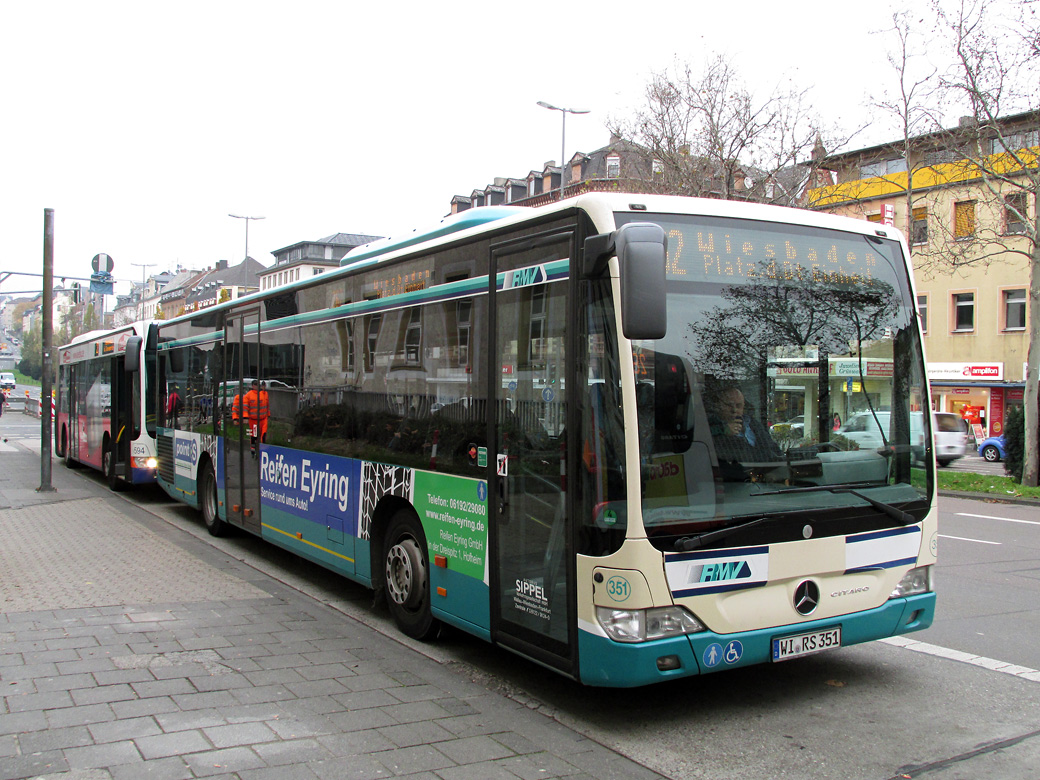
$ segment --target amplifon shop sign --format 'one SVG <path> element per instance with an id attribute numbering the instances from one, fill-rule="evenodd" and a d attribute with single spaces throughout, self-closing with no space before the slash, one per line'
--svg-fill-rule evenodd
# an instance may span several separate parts
<path id="1" fill-rule="evenodd" d="M 926 367 L 929 380 L 976 382 L 981 381 L 1003 381 L 1003 363 L 935 363 L 929 362 Z"/>

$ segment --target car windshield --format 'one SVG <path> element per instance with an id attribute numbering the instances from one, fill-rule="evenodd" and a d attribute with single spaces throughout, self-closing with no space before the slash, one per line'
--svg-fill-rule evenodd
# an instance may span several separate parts
<path id="1" fill-rule="evenodd" d="M 899 242 L 888 239 L 809 227 L 718 218 L 639 214 L 639 220 L 659 222 L 668 236 L 667 289 L 668 330 L 664 339 L 634 342 L 644 525 L 650 538 L 666 546 L 680 534 L 698 533 L 771 515 L 833 521 L 822 534 L 893 525 L 892 514 L 877 510 L 880 505 L 897 506 L 921 518 L 927 510 L 932 476 L 926 455 L 930 439 L 922 356 Z M 829 490 L 829 486 L 855 488 L 855 492 Z"/>

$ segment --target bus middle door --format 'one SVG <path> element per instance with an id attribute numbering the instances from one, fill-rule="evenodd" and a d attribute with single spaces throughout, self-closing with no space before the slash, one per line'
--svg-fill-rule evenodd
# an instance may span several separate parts
<path id="1" fill-rule="evenodd" d="M 226 321 L 225 361 L 226 371 L 223 394 L 229 407 L 238 399 L 237 407 L 227 426 L 225 437 L 225 483 L 228 521 L 259 535 L 261 530 L 260 503 L 260 444 L 254 431 L 255 424 L 246 415 L 246 395 L 250 391 L 252 381 L 260 378 L 259 310 L 231 314 Z"/>

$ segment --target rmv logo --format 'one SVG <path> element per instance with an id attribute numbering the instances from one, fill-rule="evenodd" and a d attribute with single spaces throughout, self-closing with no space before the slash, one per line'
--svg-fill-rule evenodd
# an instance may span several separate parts
<path id="1" fill-rule="evenodd" d="M 700 582 L 712 582 L 727 581 L 751 577 L 750 567 L 747 561 L 740 560 L 716 563 L 710 563 L 703 566 L 701 572 Z"/>
<path id="2" fill-rule="evenodd" d="M 539 265 L 507 272 L 504 287 L 507 289 L 543 283 L 547 280 L 547 276 L 543 266 Z"/>
<path id="3" fill-rule="evenodd" d="M 195 440 L 182 439 L 176 441 L 175 450 L 175 459 L 195 464 L 197 462 L 198 454 L 198 442 Z"/>

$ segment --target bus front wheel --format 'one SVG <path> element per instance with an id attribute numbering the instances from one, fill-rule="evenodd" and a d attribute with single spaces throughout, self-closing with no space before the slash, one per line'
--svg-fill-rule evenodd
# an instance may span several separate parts
<path id="1" fill-rule="evenodd" d="M 57 457 L 63 459 L 66 457 L 67 445 L 67 429 L 63 426 L 60 433 L 60 438 L 57 452 L 56 453 Z"/>
<path id="2" fill-rule="evenodd" d="M 428 559 L 424 534 L 417 518 L 409 510 L 401 510 L 390 519 L 384 542 L 385 588 L 388 607 L 398 628 L 409 637 L 422 640 L 435 637 L 441 625 L 433 617 L 431 608 Z"/>
<path id="3" fill-rule="evenodd" d="M 199 482 L 199 500 L 205 526 L 210 535 L 217 537 L 225 536 L 227 530 L 227 525 L 219 516 L 218 502 L 215 475 L 212 463 L 207 463 L 203 469 Z"/>
<path id="4" fill-rule="evenodd" d="M 72 456 L 70 443 L 66 439 L 64 429 L 63 431 L 63 437 L 64 463 L 67 468 L 72 469 L 77 469 L 80 467 L 80 463 Z"/>
<path id="5" fill-rule="evenodd" d="M 110 442 L 109 438 L 106 438 L 103 445 L 103 472 L 105 475 L 110 489 L 114 491 L 119 492 L 125 489 L 126 483 L 116 474 L 117 450 L 118 444 Z"/>

